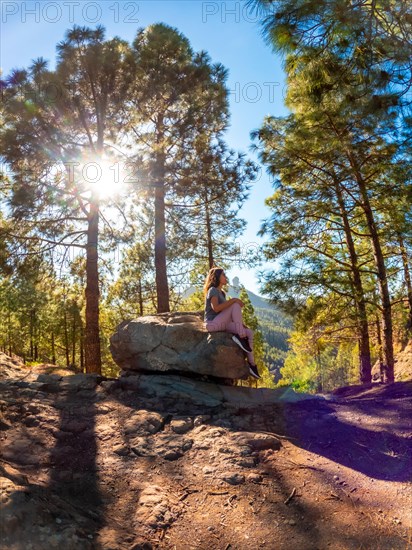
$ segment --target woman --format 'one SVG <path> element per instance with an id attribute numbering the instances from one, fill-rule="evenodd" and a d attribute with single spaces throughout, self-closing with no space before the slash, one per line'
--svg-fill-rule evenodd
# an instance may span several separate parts
<path id="1" fill-rule="evenodd" d="M 222 287 L 229 283 L 223 269 L 215 267 L 211 269 L 208 274 L 204 287 L 205 303 L 205 317 L 204 317 L 206 328 L 209 332 L 224 331 L 233 333 L 232 339 L 247 355 L 250 374 L 255 378 L 260 378 L 253 354 L 252 350 L 253 340 L 253 331 L 243 324 L 241 307 L 242 308 L 244 304 L 240 299 L 236 298 L 227 299 Z"/>

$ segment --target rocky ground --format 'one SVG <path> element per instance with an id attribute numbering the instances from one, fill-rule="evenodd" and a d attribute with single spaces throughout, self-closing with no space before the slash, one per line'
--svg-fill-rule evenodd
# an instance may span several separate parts
<path id="1" fill-rule="evenodd" d="M 292 392 L 280 393 L 276 402 L 257 404 L 252 389 L 230 387 L 230 392 L 243 391 L 244 406 L 228 398 L 225 402 L 179 398 L 177 391 L 160 399 L 146 391 L 138 392 L 128 380 L 116 381 L 85 375 L 67 376 L 65 371 L 46 369 L 28 370 L 4 356 L 0 357 L 1 391 L 1 547 L 15 550 L 150 549 L 300 549 L 406 549 L 412 547 L 412 425 L 412 382 L 399 382 L 390 386 L 350 387 L 331 395 L 299 400 Z"/>

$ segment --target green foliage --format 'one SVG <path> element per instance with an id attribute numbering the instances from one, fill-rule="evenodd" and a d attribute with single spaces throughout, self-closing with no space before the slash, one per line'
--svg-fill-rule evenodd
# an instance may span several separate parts
<path id="1" fill-rule="evenodd" d="M 0 346 L 8 353 L 13 353 L 31 361 L 39 362 L 58 363 L 68 365 L 74 362 L 80 369 L 79 347 L 79 336 L 82 325 L 80 310 L 82 306 L 82 301 L 78 294 L 78 289 L 75 284 L 71 287 L 66 283 L 60 281 L 47 271 L 48 266 L 43 264 L 26 262 L 21 268 L 17 275 L 4 278 L 0 284 L 0 331 L 1 335 Z M 73 348 L 75 354 L 73 358 Z"/>
<path id="2" fill-rule="evenodd" d="M 263 339 L 263 362 L 267 365 L 270 372 L 276 382 L 280 377 L 280 369 L 283 365 L 289 349 L 289 345 L 288 340 L 292 325 L 292 319 L 273 308 L 262 308 L 260 307 L 255 309 Z"/>
<path id="3" fill-rule="evenodd" d="M 191 148 L 191 154 L 187 154 L 181 169 L 181 176 L 177 189 L 179 206 L 175 211 L 194 243 L 192 255 L 194 272 L 199 271 L 201 266 L 205 265 L 204 274 L 215 264 L 226 268 L 231 264 L 256 265 L 260 258 L 250 253 L 246 258 L 240 256 L 235 240 L 243 233 L 246 223 L 239 215 L 240 210 L 249 193 L 250 186 L 256 177 L 257 166 L 243 155 L 228 149 L 219 134 L 208 132 L 196 137 Z M 226 231 L 229 225 L 230 232 Z"/>
<path id="4" fill-rule="evenodd" d="M 187 298 L 183 300 L 180 309 L 183 311 L 199 311 L 204 310 L 204 295 L 203 290 L 197 289 Z"/>
<path id="5" fill-rule="evenodd" d="M 282 377 L 278 385 L 290 384 L 296 391 L 311 393 L 330 391 L 337 387 L 356 383 L 357 377 L 357 355 L 356 342 L 342 342 L 336 347 L 330 344 L 321 336 L 311 332 L 293 331 L 290 337 L 291 350 L 286 357 L 284 365 L 280 372 Z"/>

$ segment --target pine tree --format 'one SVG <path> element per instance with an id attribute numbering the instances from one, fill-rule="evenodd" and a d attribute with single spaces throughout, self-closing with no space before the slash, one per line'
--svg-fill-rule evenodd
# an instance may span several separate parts
<path id="1" fill-rule="evenodd" d="M 186 155 L 183 166 L 179 170 L 180 178 L 176 193 L 176 199 L 180 204 L 175 206 L 179 216 L 190 233 L 194 244 L 193 254 L 196 262 L 205 262 L 210 270 L 215 265 L 231 264 L 235 263 L 255 265 L 258 259 L 254 256 L 242 258 L 235 239 L 240 236 L 245 228 L 246 222 L 239 217 L 239 212 L 248 196 L 248 191 L 257 174 L 257 165 L 241 154 L 229 149 L 221 138 L 214 141 L 210 135 L 203 133 L 194 141 L 191 155 Z"/>
<path id="2" fill-rule="evenodd" d="M 58 59 L 55 71 L 49 71 L 45 60 L 37 59 L 28 70 L 16 70 L 8 77 L 6 91 L 5 124 L 1 139 L 4 157 L 13 172 L 11 206 L 16 222 L 10 235 L 24 243 L 39 242 L 39 252 L 46 246 L 78 248 L 86 251 L 86 290 L 85 362 L 87 372 L 101 372 L 99 316 L 99 274 L 98 270 L 99 222 L 102 217 L 99 190 L 88 182 L 83 169 L 92 163 L 100 174 L 100 186 L 102 177 L 108 177 L 107 161 L 113 160 L 112 145 L 117 131 L 121 105 L 124 99 L 119 93 L 123 79 L 123 62 L 128 45 L 117 38 L 104 41 L 104 28 L 90 29 L 76 26 L 66 33 L 66 39 L 58 45 Z"/>
<path id="3" fill-rule="evenodd" d="M 129 57 L 130 72 L 135 76 L 129 91 L 129 101 L 135 115 L 129 120 L 128 129 L 132 134 L 141 159 L 145 166 L 145 179 L 143 186 L 149 200 L 153 201 L 155 230 L 154 241 L 157 305 L 158 312 L 170 311 L 167 267 L 167 242 L 168 224 L 172 223 L 173 208 L 168 209 L 166 205 L 173 202 L 174 189 L 178 182 L 177 165 L 188 153 L 193 134 L 206 130 L 211 123 L 226 125 L 227 111 L 227 91 L 225 87 L 226 72 L 221 65 L 212 65 L 206 52 L 194 53 L 187 39 L 175 29 L 163 24 L 156 24 L 139 31 L 133 45 L 133 54 Z"/>
<path id="4" fill-rule="evenodd" d="M 285 257 L 285 273 L 279 278 L 268 277 L 267 288 L 273 298 L 280 294 L 284 303 L 286 297 L 300 294 L 305 289 L 312 292 L 320 287 L 324 287 L 350 299 L 357 311 L 359 342 L 360 377 L 363 382 L 370 382 L 371 366 L 365 292 L 362 280 L 362 271 L 359 266 L 357 247 L 352 219 L 349 213 L 352 207 L 343 189 L 335 167 L 336 156 L 331 156 L 327 146 L 323 145 L 318 131 L 305 128 L 301 119 L 298 124 L 292 117 L 284 121 L 268 119 L 258 136 L 264 144 L 262 159 L 281 175 L 277 192 L 267 201 L 273 211 L 273 217 L 264 224 L 262 231 L 271 235 L 272 239 L 266 248 L 267 257 Z M 308 149 L 307 142 L 312 142 L 312 147 Z"/>

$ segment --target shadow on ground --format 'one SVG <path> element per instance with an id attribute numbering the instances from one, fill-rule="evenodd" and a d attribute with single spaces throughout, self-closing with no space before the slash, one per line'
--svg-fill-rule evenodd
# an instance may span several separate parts
<path id="1" fill-rule="evenodd" d="M 332 396 L 332 400 L 320 401 L 311 400 L 285 405 L 283 412 L 284 431 L 286 435 L 294 438 L 293 442 L 300 447 L 360 472 L 370 477 L 387 481 L 405 482 L 412 481 L 412 382 L 400 382 L 387 386 L 380 386 L 367 388 L 357 387 L 343 389 Z"/>

